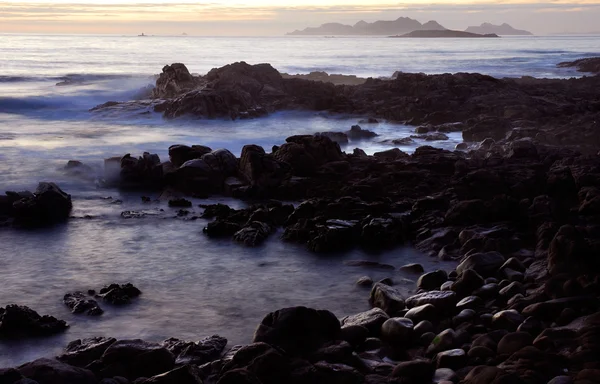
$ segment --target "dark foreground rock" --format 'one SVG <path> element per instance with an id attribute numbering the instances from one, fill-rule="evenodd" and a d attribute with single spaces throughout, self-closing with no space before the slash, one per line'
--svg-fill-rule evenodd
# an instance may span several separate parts
<path id="1" fill-rule="evenodd" d="M 63 191 L 55 183 L 41 182 L 34 193 L 28 191 L 20 192 L 6 192 L 5 196 L 0 196 L 0 221 L 4 217 L 9 218 L 13 221 L 14 225 L 24 227 L 35 227 L 51 225 L 57 223 L 67 220 L 71 212 L 72 207 L 71 196 Z"/>
<path id="2" fill-rule="evenodd" d="M 40 316 L 37 312 L 25 306 L 9 305 L 4 308 L 0 308 L 0 338 L 19 338 L 41 336 L 46 336 L 62 332 L 67 329 L 68 325 L 65 321 L 57 319 L 55 317 L 47 315 Z"/>
<path id="3" fill-rule="evenodd" d="M 581 72 L 585 72 L 595 74 L 600 74 L 600 57 L 591 57 L 593 58 L 588 58 L 576 60 L 571 62 L 563 62 L 558 64 L 559 67 L 573 67 L 577 68 L 577 70 Z"/>

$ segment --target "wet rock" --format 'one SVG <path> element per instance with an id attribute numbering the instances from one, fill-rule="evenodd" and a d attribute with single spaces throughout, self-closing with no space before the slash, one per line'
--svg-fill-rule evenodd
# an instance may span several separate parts
<path id="1" fill-rule="evenodd" d="M 262 321 L 255 332 L 253 342 L 264 342 L 281 348 L 292 355 L 309 353 L 317 349 L 326 342 L 337 340 L 340 335 L 340 323 L 336 317 L 331 312 L 322 310 L 316 310 L 304 307 L 292 307 L 282 309 L 268 314 Z"/>
<path id="2" fill-rule="evenodd" d="M 422 335 L 426 333 L 431 332 L 435 329 L 433 325 L 430 321 L 424 320 L 416 324 L 413 330 L 415 335 L 420 337 Z"/>
<path id="3" fill-rule="evenodd" d="M 468 296 L 461 300 L 457 303 L 456 308 L 461 311 L 465 309 L 475 309 L 480 307 L 484 304 L 482 299 L 480 297 L 476 296 Z"/>
<path id="4" fill-rule="evenodd" d="M 393 347 L 404 348 L 408 347 L 408 346 L 412 340 L 413 334 L 413 322 L 407 318 L 399 318 L 397 317 L 388 319 L 382 326 L 381 331 L 381 338 Z"/>
<path id="5" fill-rule="evenodd" d="M 430 383 L 435 373 L 435 366 L 428 360 L 414 360 L 400 363 L 395 367 L 391 377 L 394 378 L 401 378 L 410 382 L 417 383 Z"/>
<path id="6" fill-rule="evenodd" d="M 456 269 L 459 275 L 469 269 L 473 270 L 483 277 L 489 277 L 494 275 L 505 262 L 504 256 L 497 252 L 488 252 L 486 253 L 478 253 L 468 256 Z"/>
<path id="7" fill-rule="evenodd" d="M 379 308 L 372 308 L 371 310 L 353 315 L 343 318 L 341 322 L 344 328 L 351 326 L 363 326 L 369 330 L 370 334 L 375 335 L 379 335 L 380 329 L 383 324 L 389 317 L 386 312 Z"/>
<path id="8" fill-rule="evenodd" d="M 55 183 L 41 182 L 34 193 L 27 197 L 23 197 L 13 202 L 11 209 L 11 214 L 14 218 L 15 224 L 25 226 L 42 226 L 64 221 L 69 217 L 72 207 L 71 196 L 63 191 Z"/>
<path id="9" fill-rule="evenodd" d="M 340 132 L 318 132 L 314 135 L 319 136 L 324 136 L 339 144 L 347 144 L 348 142 L 348 137 L 346 133 Z"/>
<path id="10" fill-rule="evenodd" d="M 169 147 L 169 158 L 171 162 L 175 167 L 179 167 L 188 161 L 202 158 L 202 156 L 213 151 L 208 147 L 200 145 L 194 145 L 190 147 L 186 145 L 177 145 L 173 145 Z"/>
<path id="11" fill-rule="evenodd" d="M 202 384 L 203 382 L 201 377 L 201 373 L 197 366 L 193 365 L 184 365 L 168 372 L 157 375 L 150 378 L 144 381 L 143 380 L 143 384 Z"/>
<path id="12" fill-rule="evenodd" d="M 81 367 L 85 367 L 94 361 L 100 359 L 104 353 L 112 344 L 116 342 L 116 338 L 96 337 L 97 338 L 80 339 L 70 342 L 66 348 L 64 353 L 56 358 L 60 361 L 73 366 Z"/>
<path id="13" fill-rule="evenodd" d="M 392 265 L 379 263 L 379 262 L 372 261 L 366 260 L 348 260 L 350 261 L 345 261 L 344 264 L 348 266 L 359 267 L 367 267 L 380 269 L 385 270 L 393 270 L 396 268 Z"/>
<path id="14" fill-rule="evenodd" d="M 492 321 L 492 326 L 496 329 L 505 329 L 511 331 L 515 331 L 518 327 L 525 319 L 518 311 L 514 310 L 504 310 L 493 315 Z"/>
<path id="15" fill-rule="evenodd" d="M 548 384 L 572 384 L 573 382 L 572 378 L 568 376 L 556 376 L 547 383 Z"/>
<path id="16" fill-rule="evenodd" d="M 413 263 L 411 264 L 407 264 L 399 268 L 402 271 L 418 274 L 424 272 L 424 269 L 422 265 L 420 264 Z"/>
<path id="17" fill-rule="evenodd" d="M 374 307 L 380 308 L 385 311 L 388 315 L 392 315 L 405 308 L 405 304 L 400 292 L 396 289 L 387 285 L 379 283 L 376 283 L 372 288 L 369 300 L 370 305 Z"/>
<path id="18" fill-rule="evenodd" d="M 369 130 L 362 129 L 360 126 L 356 125 L 353 125 L 350 130 L 346 132 L 347 137 L 354 141 L 359 140 L 369 139 L 378 136 L 376 133 Z"/>
<path id="19" fill-rule="evenodd" d="M 0 308 L 0 338 L 17 338 L 37 336 L 46 336 L 62 332 L 68 327 L 67 323 L 52 316 L 47 315 L 41 316 L 33 310 L 25 306 L 9 305 L 4 308 Z"/>
<path id="20" fill-rule="evenodd" d="M 88 296 L 82 292 L 76 292 L 72 293 L 69 293 L 64 296 L 63 301 L 72 311 L 72 313 L 78 314 L 84 312 L 88 315 L 95 316 L 101 315 L 104 311 L 100 308 L 98 304 L 95 300 L 88 298 Z"/>
<path id="21" fill-rule="evenodd" d="M 271 155 L 266 154 L 263 148 L 255 145 L 245 145 L 242 150 L 239 167 L 241 177 L 252 186 L 260 189 L 273 188 L 277 188 L 289 175 L 289 166 L 283 163 L 278 159 L 282 157 L 286 149 L 285 145 L 278 150 L 275 158 Z"/>
<path id="22" fill-rule="evenodd" d="M 452 290 L 456 292 L 460 297 L 466 296 L 472 294 L 476 290 L 480 288 L 484 285 L 484 280 L 475 270 L 471 269 L 466 269 L 460 274 L 458 278 L 452 286 Z"/>
<path id="23" fill-rule="evenodd" d="M 532 345 L 533 341 L 533 337 L 529 333 L 523 332 L 514 332 L 506 335 L 502 338 L 498 344 L 497 350 L 498 354 L 503 355 L 511 355 L 516 352 L 527 346 Z"/>
<path id="24" fill-rule="evenodd" d="M 448 277 L 446 272 L 442 270 L 438 270 L 436 271 L 427 273 L 421 276 L 420 277 L 417 282 L 417 288 L 428 291 L 431 290 L 438 290 L 442 284 L 448 280 Z"/>
<path id="25" fill-rule="evenodd" d="M 156 85 L 152 92 L 151 98 L 172 98 L 178 96 L 184 92 L 194 89 L 195 87 L 199 85 L 199 81 L 191 75 L 189 71 L 185 65 L 180 63 L 172 63 L 174 64 L 164 66 L 162 72 L 157 80 Z"/>
<path id="26" fill-rule="evenodd" d="M 215 220 L 215 221 L 208 223 L 206 227 L 202 230 L 206 235 L 212 238 L 217 238 L 228 237 L 232 236 L 236 233 L 242 229 L 241 224 L 228 221 L 224 220 Z"/>
<path id="27" fill-rule="evenodd" d="M 462 383 L 467 384 L 523 384 L 523 381 L 516 374 L 507 372 L 499 368 L 491 366 L 479 366 L 472 369 L 465 378 Z"/>
<path id="28" fill-rule="evenodd" d="M 162 345 L 168 350 L 176 356 L 176 365 L 182 365 L 190 364 L 195 365 L 200 365 L 208 363 L 219 358 L 226 346 L 228 341 L 224 338 L 214 334 L 213 336 L 202 339 L 197 342 L 188 342 L 173 338 L 164 341 Z"/>
<path id="29" fill-rule="evenodd" d="M 427 304 L 411 308 L 404 316 L 412 320 L 413 322 L 418 323 L 424 320 L 432 321 L 436 319 L 438 312 L 434 305 L 430 304 Z"/>
<path id="30" fill-rule="evenodd" d="M 495 357 L 496 353 L 491 349 L 487 347 L 481 346 L 475 346 L 471 348 L 470 348 L 468 353 L 468 357 L 474 359 L 479 359 L 484 360 L 489 359 Z"/>
<path id="31" fill-rule="evenodd" d="M 442 311 L 449 310 L 454 308 L 457 302 L 457 296 L 455 292 L 451 291 L 431 291 L 412 296 L 406 300 L 406 307 L 411 308 L 427 304 L 432 304 L 437 310 Z"/>
<path id="32" fill-rule="evenodd" d="M 370 277 L 366 276 L 363 276 L 357 280 L 356 285 L 364 287 L 370 287 L 373 285 L 373 281 Z"/>
<path id="33" fill-rule="evenodd" d="M 347 342 L 354 347 L 358 346 L 365 342 L 365 341 L 369 336 L 369 331 L 366 327 L 358 325 L 350 325 L 348 326 L 343 326 L 341 329 L 341 336 L 340 334 L 341 339 Z"/>
<path id="34" fill-rule="evenodd" d="M 71 366 L 56 360 L 42 358 L 26 364 L 22 365 L 17 368 L 22 375 L 40 384 L 93 384 L 97 383 L 97 378 L 92 372 L 86 369 Z"/>
<path id="35" fill-rule="evenodd" d="M 595 307 L 597 304 L 597 299 L 587 296 L 577 296 L 573 297 L 561 298 L 532 304 L 524 308 L 522 311 L 523 316 L 532 316 L 543 321 L 551 321 L 557 318 L 564 309 L 568 307 L 573 308 Z"/>
<path id="36" fill-rule="evenodd" d="M 175 356 L 168 350 L 159 344 L 146 342 L 142 340 L 137 339 L 135 340 L 120 340 L 115 342 L 108 347 L 102 356 L 100 360 L 89 366 L 93 371 L 104 377 L 122 376 L 132 380 L 139 377 L 150 377 L 164 373 L 173 369 L 175 365 Z"/>
<path id="37" fill-rule="evenodd" d="M 187 208 L 192 207 L 192 202 L 186 199 L 182 199 L 170 199 L 168 203 L 169 207 L 183 208 Z"/>
<path id="38" fill-rule="evenodd" d="M 244 227 L 238 231 L 233 235 L 233 239 L 237 242 L 241 243 L 247 246 L 257 246 L 263 243 L 268 237 L 272 232 L 272 228 L 267 224 L 262 222 L 254 221 L 248 225 Z"/>
<path id="39" fill-rule="evenodd" d="M 467 363 L 467 355 L 463 349 L 453 349 L 448 351 L 439 352 L 436 356 L 436 360 L 437 368 L 449 368 L 455 370 L 464 367 Z"/>
<path id="40" fill-rule="evenodd" d="M 437 335 L 431 343 L 427 349 L 427 354 L 434 354 L 455 348 L 457 345 L 457 336 L 456 332 L 452 329 L 446 329 Z"/>
<path id="41" fill-rule="evenodd" d="M 455 326 L 465 323 L 472 322 L 475 318 L 477 313 L 472 309 L 462 309 L 460 313 L 453 317 L 452 321 Z"/>
<path id="42" fill-rule="evenodd" d="M 412 135 L 411 138 L 414 138 L 429 141 L 442 141 L 447 140 L 450 138 L 448 136 L 443 133 L 439 132 L 435 132 L 433 133 L 418 135 Z"/>
<path id="43" fill-rule="evenodd" d="M 141 291 L 131 283 L 127 283 L 122 285 L 116 284 L 111 284 L 102 288 L 97 296 L 107 302 L 114 305 L 123 305 L 131 303 L 131 299 L 137 297 L 141 295 Z"/>

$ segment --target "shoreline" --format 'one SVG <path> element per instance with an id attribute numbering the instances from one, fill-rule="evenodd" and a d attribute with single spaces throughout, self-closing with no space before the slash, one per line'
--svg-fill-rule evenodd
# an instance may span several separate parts
<path id="1" fill-rule="evenodd" d="M 544 383 L 566 374 L 577 383 L 598 373 L 600 268 L 595 256 L 600 250 L 600 162 L 595 122 L 599 112 L 598 77 L 547 82 L 523 79 L 521 83 L 468 74 L 431 76 L 403 74 L 387 82 L 372 80 L 353 88 L 293 79 L 284 81 L 268 68 L 235 64 L 198 79 L 182 67 L 166 66 L 153 95 L 171 99 L 163 106 L 166 115 L 192 112 L 259 116 L 289 105 L 336 111 L 351 101 L 353 110 L 368 110 L 373 99 L 389 104 L 376 107 L 366 115 L 407 117 L 410 113 L 426 133 L 458 128 L 476 144 L 457 152 L 421 146 L 411 155 L 393 149 L 368 156 L 358 148 L 351 154 L 343 153 L 338 144 L 326 135 L 293 136 L 269 151 L 254 145 L 245 146 L 240 157 L 207 147 L 175 145 L 169 148 L 169 162 L 152 155 L 118 157 L 105 161 L 106 181 L 123 189 L 163 190 L 164 199 L 185 209 L 189 203 L 185 196 L 229 195 L 242 200 L 258 200 L 264 203 L 237 210 L 221 205 L 206 205 L 204 215 L 215 219 L 205 229 L 206 236 L 231 239 L 246 246 L 256 246 L 282 227 L 284 240 L 306 245 L 314 253 L 340 252 L 355 247 L 376 251 L 408 244 L 433 257 L 460 263 L 454 270 L 425 272 L 417 281 L 418 294 L 405 298 L 388 282 L 361 281 L 372 288 L 368 299 L 373 310 L 339 320 L 329 312 L 296 307 L 269 313 L 258 327 L 252 344 L 224 354 L 225 344 L 217 337 L 196 343 L 172 341 L 163 345 L 102 339 L 73 344 L 62 362 L 41 359 L 12 371 L 0 370 L 0 377 L 31 378 L 42 384 L 53 382 L 97 383 L 101 378 L 140 383 L 266 383 L 287 382 L 426 383 L 434 380 L 478 384 L 493 377 L 513 383 Z M 69 196 L 56 185 L 42 184 L 34 194 L 18 193 L 0 197 L 0 214 L 7 213 L 23 226 L 49 224 L 67 219 L 72 206 Z M 85 164 L 71 162 L 65 170 L 75 172 L 85 169 Z M 44 372 L 51 367 L 58 381 L 50 381 Z M 475 113 L 484 114 L 474 122 L 461 118 Z M 295 207 L 272 199 L 302 202 Z M 464 111 L 448 109 L 459 104 Z M 366 129 L 353 134 L 370 135 Z M 388 102 L 391 94 L 400 98 Z"/>

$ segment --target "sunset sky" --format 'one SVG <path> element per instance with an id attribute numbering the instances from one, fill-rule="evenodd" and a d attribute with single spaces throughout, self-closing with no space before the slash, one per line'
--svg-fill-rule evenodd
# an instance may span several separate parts
<path id="1" fill-rule="evenodd" d="M 61 0 L 57 1 L 35 0 L 22 1 L 0 0 L 0 33 L 61 33 L 176 34 L 187 33 L 191 35 L 279 35 L 310 26 L 317 26 L 326 22 L 340 22 L 351 24 L 360 21 L 391 20 L 401 16 L 414 18 L 422 22 L 434 19 L 450 29 L 461 29 L 484 22 L 500 23 L 507 22 L 517 28 L 526 29 L 539 34 L 570 32 L 584 33 L 600 32 L 600 3 L 596 0 L 584 0 L 574 1 L 558 0 L 530 1 L 516 0 L 499 3 L 487 0 L 439 0 L 434 3 L 422 0 L 412 0 L 403 2 L 383 0 L 376 1 L 358 0 L 281 0 L 277 1 L 257 0 L 248 1 L 232 0 L 217 0 L 199 1 L 177 0 L 171 2 L 163 0 L 130 1 L 126 0 Z"/>

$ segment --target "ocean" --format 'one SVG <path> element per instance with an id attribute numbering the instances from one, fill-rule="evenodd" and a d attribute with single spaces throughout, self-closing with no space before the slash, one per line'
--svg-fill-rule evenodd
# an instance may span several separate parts
<path id="1" fill-rule="evenodd" d="M 267 312 L 286 306 L 301 305 L 331 309 L 338 317 L 368 309 L 368 292 L 353 285 L 365 273 L 376 279 L 391 276 L 406 293 L 414 289 L 415 277 L 397 272 L 372 271 L 344 265 L 345 260 L 372 259 L 397 266 L 418 261 L 431 271 L 439 264 L 408 247 L 373 255 L 357 251 L 326 257 L 313 255 L 302 247 L 282 243 L 276 234 L 261 248 L 245 248 L 224 240 L 208 240 L 201 232 L 206 220 L 185 221 L 164 204 L 142 205 L 139 194 L 98 187 L 104 158 L 149 151 L 166 160 L 169 144 L 203 144 L 239 154 L 244 144 L 258 144 L 268 148 L 294 134 L 347 130 L 363 117 L 306 112 L 281 112 L 262 119 L 238 121 L 183 119 L 165 121 L 160 115 L 142 109 L 94 113 L 88 109 L 108 101 L 126 101 L 152 82 L 165 64 L 184 62 L 192 72 L 203 74 L 216 67 L 242 60 L 252 64 L 268 62 L 280 71 L 294 74 L 316 71 L 386 78 L 396 71 L 434 73 L 477 72 L 499 77 L 527 76 L 561 78 L 582 76 L 572 69 L 557 68 L 556 63 L 597 55 L 598 36 L 505 37 L 498 39 L 392 39 L 381 37 L 351 37 L 345 38 L 293 37 L 248 38 L 176 36 L 172 37 L 33 35 L 0 34 L 0 189 L 5 190 L 33 190 L 39 181 L 55 181 L 74 198 L 73 218 L 66 224 L 49 229 L 22 231 L 0 227 L 0 307 L 14 303 L 27 305 L 41 313 L 63 318 L 72 325 L 66 333 L 55 337 L 14 342 L 0 341 L 0 369 L 39 357 L 56 355 L 69 340 L 94 336 L 159 340 L 171 337 L 194 340 L 217 333 L 229 339 L 231 343 L 249 343 L 253 330 Z M 99 288 L 108 283 L 133 281 L 144 293 L 132 306 L 117 309 L 105 306 L 106 314 L 96 319 L 71 314 L 61 300 L 66 292 Z M 351 142 L 344 150 L 359 147 L 370 153 L 394 147 L 381 141 L 411 136 L 415 127 L 383 122 L 369 127 L 381 136 L 371 141 Z M 94 168 L 87 178 L 71 178 L 62 171 L 67 160 L 80 160 Z M 240 207 L 243 203 L 223 198 L 194 201 L 196 215 L 202 211 L 197 204 L 221 202 Z M 146 210 L 146 218 L 124 220 L 119 213 L 126 210 Z M 462 140 L 457 132 L 446 141 L 426 143 L 450 149 Z M 400 149 L 410 152 L 424 141 Z"/>

